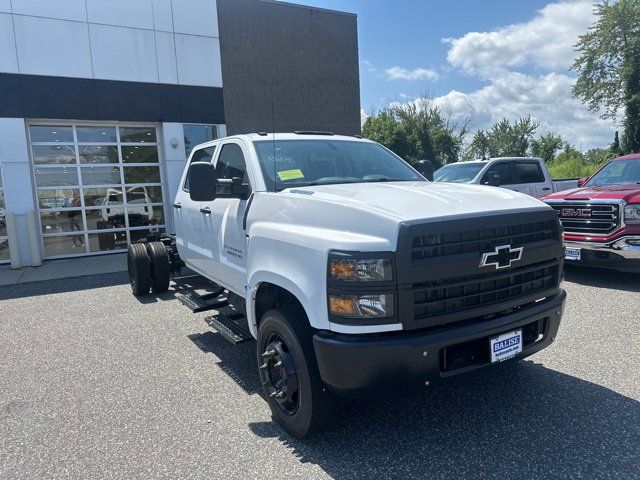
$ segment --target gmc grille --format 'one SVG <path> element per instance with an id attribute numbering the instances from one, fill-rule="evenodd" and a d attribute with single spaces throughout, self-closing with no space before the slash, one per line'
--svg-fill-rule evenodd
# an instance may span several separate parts
<path id="1" fill-rule="evenodd" d="M 611 233 L 618 229 L 621 225 L 620 218 L 620 204 L 613 204 L 565 203 L 550 204 L 555 210 L 564 229 L 565 233 L 588 235 L 606 235 Z"/>

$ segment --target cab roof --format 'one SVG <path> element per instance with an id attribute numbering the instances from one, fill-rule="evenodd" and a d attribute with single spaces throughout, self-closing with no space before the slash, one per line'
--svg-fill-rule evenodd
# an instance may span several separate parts
<path id="1" fill-rule="evenodd" d="M 612 159 L 612 161 L 624 160 L 635 159 L 640 159 L 640 153 L 632 153 L 634 154 L 630 154 Z"/>

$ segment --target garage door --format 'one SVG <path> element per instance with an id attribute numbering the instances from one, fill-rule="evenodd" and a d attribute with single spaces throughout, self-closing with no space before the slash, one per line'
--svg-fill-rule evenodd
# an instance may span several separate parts
<path id="1" fill-rule="evenodd" d="M 165 219 L 162 176 L 160 166 L 156 126 L 133 125 L 31 124 L 28 129 L 41 233 L 45 259 L 123 251 L 130 242 L 144 239 L 150 234 L 164 231 Z"/>

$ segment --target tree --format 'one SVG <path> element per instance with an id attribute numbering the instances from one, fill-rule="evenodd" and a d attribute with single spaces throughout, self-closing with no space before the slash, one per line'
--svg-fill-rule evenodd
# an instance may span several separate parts
<path id="1" fill-rule="evenodd" d="M 467 120 L 460 123 L 456 122 L 448 113 L 444 112 L 438 107 L 426 96 L 422 96 L 412 102 L 392 104 L 366 119 L 362 128 L 363 136 L 384 145 L 409 162 L 415 164 L 420 160 L 427 159 L 433 163 L 434 168 L 438 168 L 444 164 L 455 162 L 458 160 L 465 136 L 467 132 Z"/>
<path id="2" fill-rule="evenodd" d="M 547 163 L 551 162 L 555 157 L 557 152 L 563 148 L 566 143 L 559 134 L 547 133 L 536 139 L 531 140 L 531 155 L 537 157 L 541 158 Z"/>
<path id="3" fill-rule="evenodd" d="M 620 111 L 624 112 L 624 132 L 622 146 L 624 152 L 640 152 L 640 0 L 620 0 L 614 4 L 607 0 L 595 6 L 596 21 L 589 31 L 580 37 L 576 46 L 579 54 L 572 68 L 580 74 L 573 88 L 573 96 L 583 100 L 592 111 L 603 109 L 602 118 L 615 118 Z"/>
<path id="4" fill-rule="evenodd" d="M 479 130 L 475 133 L 473 141 L 470 144 L 466 156 L 469 158 L 481 158 L 513 156 L 518 157 L 526 156 L 529 149 L 532 138 L 539 125 L 539 123 L 532 120 L 530 116 L 519 118 L 513 125 L 508 119 L 504 119 L 494 124 L 489 131 Z"/>

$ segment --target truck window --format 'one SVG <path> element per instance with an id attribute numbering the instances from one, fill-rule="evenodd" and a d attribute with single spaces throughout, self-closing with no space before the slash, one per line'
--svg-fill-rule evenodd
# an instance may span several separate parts
<path id="1" fill-rule="evenodd" d="M 490 167 L 488 171 L 484 174 L 481 184 L 492 184 L 491 179 L 495 179 L 495 184 L 499 186 L 502 185 L 509 185 L 514 183 L 510 163 L 506 162 L 501 162 L 503 163 L 498 163 Z"/>
<path id="2" fill-rule="evenodd" d="M 244 155 L 240 146 L 235 143 L 228 143 L 223 145 L 216 164 L 216 179 L 231 179 L 235 177 L 242 179 L 242 184 L 249 184 Z M 217 190 L 221 193 L 230 193 L 231 185 L 218 185 Z"/>
<path id="3" fill-rule="evenodd" d="M 196 150 L 193 154 L 189 163 L 200 162 L 210 162 L 212 159 L 215 152 L 215 145 Z M 187 173 L 183 187 L 183 190 L 187 192 L 189 191 L 189 171 Z"/>
<path id="4" fill-rule="evenodd" d="M 513 183 L 521 184 L 536 183 L 540 183 L 545 181 L 544 175 L 541 168 L 539 163 L 535 162 L 520 162 L 515 164 L 517 175 L 517 181 Z"/>

